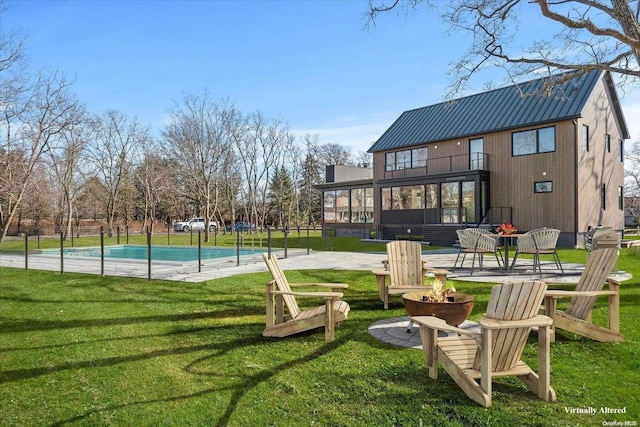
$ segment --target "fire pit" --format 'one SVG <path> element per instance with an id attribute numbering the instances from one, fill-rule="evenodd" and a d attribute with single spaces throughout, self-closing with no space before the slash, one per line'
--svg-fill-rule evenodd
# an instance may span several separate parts
<path id="1" fill-rule="evenodd" d="M 457 326 L 466 320 L 472 310 L 475 297 L 467 294 L 455 292 L 449 294 L 447 301 L 441 302 L 431 302 L 422 300 L 428 295 L 423 291 L 416 291 L 403 294 L 403 302 L 407 313 L 411 316 L 433 315 L 446 321 L 446 323 L 453 326 Z"/>

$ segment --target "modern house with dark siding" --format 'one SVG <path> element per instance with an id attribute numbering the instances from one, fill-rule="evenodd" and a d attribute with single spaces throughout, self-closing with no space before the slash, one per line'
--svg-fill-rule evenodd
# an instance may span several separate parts
<path id="1" fill-rule="evenodd" d="M 629 134 L 612 78 L 608 72 L 593 71 L 563 84 L 546 95 L 531 95 L 540 92 L 545 79 L 540 79 L 404 112 L 369 149 L 373 156 L 373 178 L 371 183 L 373 196 L 372 234 L 381 239 L 409 238 L 446 246 L 456 242 L 456 229 L 468 226 L 492 227 L 500 223 L 513 223 L 521 232 L 540 227 L 561 229 L 559 245 L 567 247 L 580 246 L 582 233 L 589 227 L 609 226 L 622 231 L 624 223 L 624 180 L 623 147 Z M 325 226 L 336 227 L 330 218 L 325 218 Z M 348 190 L 349 182 L 341 182 L 342 190 Z M 349 230 L 349 222 L 342 222 L 342 229 Z M 360 180 L 358 187 L 369 185 Z"/>

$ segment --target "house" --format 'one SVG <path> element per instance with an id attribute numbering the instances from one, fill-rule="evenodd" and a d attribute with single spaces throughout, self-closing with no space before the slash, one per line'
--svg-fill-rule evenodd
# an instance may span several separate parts
<path id="1" fill-rule="evenodd" d="M 629 134 L 612 78 L 608 72 L 592 71 L 565 83 L 544 95 L 531 95 L 540 92 L 545 79 L 534 80 L 404 112 L 369 149 L 373 156 L 373 229 L 378 238 L 391 239 L 409 235 L 417 240 L 427 240 L 436 245 L 448 246 L 455 242 L 457 229 L 467 226 L 493 227 L 501 223 L 512 223 L 522 232 L 543 226 L 560 229 L 559 246 L 574 247 L 582 242 L 581 234 L 590 226 L 609 226 L 622 231 L 624 223 L 624 180 L 623 147 Z M 342 191 L 347 190 L 348 183 L 342 182 Z"/>

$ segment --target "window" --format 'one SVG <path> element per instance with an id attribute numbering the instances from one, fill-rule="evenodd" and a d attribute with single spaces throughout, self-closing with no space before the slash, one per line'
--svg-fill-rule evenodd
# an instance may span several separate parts
<path id="1" fill-rule="evenodd" d="M 397 187 L 389 187 L 381 189 L 382 201 L 382 210 L 397 210 L 420 209 L 425 209 L 425 190 L 423 185 L 417 185 L 419 186 Z"/>
<path id="2" fill-rule="evenodd" d="M 441 223 L 458 223 L 459 191 L 459 182 L 451 182 L 449 183 L 441 183 L 441 190 L 442 214 Z"/>
<path id="3" fill-rule="evenodd" d="M 427 184 L 425 193 L 426 197 L 426 209 L 434 209 L 438 208 L 438 184 Z"/>
<path id="4" fill-rule="evenodd" d="M 618 144 L 619 146 L 619 158 L 620 162 L 623 162 L 624 160 L 624 142 L 623 140 L 619 140 Z"/>
<path id="5" fill-rule="evenodd" d="M 382 188 L 381 191 L 381 209 L 384 210 L 390 210 L 392 209 L 391 198 L 391 189 L 392 188 L 388 187 L 386 188 Z"/>
<path id="6" fill-rule="evenodd" d="M 411 167 L 416 168 L 427 167 L 428 151 L 428 147 L 423 147 L 421 148 L 413 149 L 411 152 Z"/>
<path id="7" fill-rule="evenodd" d="M 610 153 L 611 151 L 611 147 L 610 136 L 611 135 L 607 134 L 605 136 L 605 149 L 607 153 Z"/>
<path id="8" fill-rule="evenodd" d="M 475 182 L 471 181 L 462 182 L 462 205 L 463 221 L 468 222 L 475 222 L 475 205 L 476 207 L 475 198 Z"/>
<path id="9" fill-rule="evenodd" d="M 336 213 L 336 218 L 335 222 L 342 223 L 348 223 L 350 220 L 350 209 L 349 190 L 336 190 L 336 201 L 335 205 Z"/>
<path id="10" fill-rule="evenodd" d="M 373 222 L 373 188 L 358 188 L 351 190 L 351 223 L 362 223 Z"/>
<path id="11" fill-rule="evenodd" d="M 551 193 L 553 190 L 553 182 L 551 181 L 540 181 L 534 183 L 534 192 L 537 193 Z"/>
<path id="12" fill-rule="evenodd" d="M 606 186 L 605 184 L 601 184 L 601 208 L 602 210 L 606 210 Z"/>
<path id="13" fill-rule="evenodd" d="M 483 153 L 484 149 L 483 138 L 477 138 L 469 140 L 469 148 L 470 162 L 469 166 L 471 170 L 480 170 L 484 168 L 483 161 Z"/>
<path id="14" fill-rule="evenodd" d="M 622 187 L 618 187 L 618 205 L 620 210 L 624 210 L 624 188 Z"/>
<path id="15" fill-rule="evenodd" d="M 543 128 L 517 132 L 512 133 L 512 155 L 515 156 L 525 155 L 555 151 L 555 127 L 548 127 Z"/>
<path id="16" fill-rule="evenodd" d="M 582 129 L 582 150 L 588 153 L 589 149 L 589 128 L 588 126 L 583 124 Z"/>
<path id="17" fill-rule="evenodd" d="M 385 171 L 390 171 L 426 167 L 428 158 L 428 147 L 422 147 L 422 148 L 386 153 L 385 156 Z"/>
<path id="18" fill-rule="evenodd" d="M 331 222 L 331 223 L 335 222 L 335 191 L 325 191 L 323 195 L 323 214 L 324 222 Z"/>
<path id="19" fill-rule="evenodd" d="M 386 153 L 385 156 L 385 170 L 388 171 L 392 171 L 396 169 L 396 155 L 395 151 L 390 153 Z"/>

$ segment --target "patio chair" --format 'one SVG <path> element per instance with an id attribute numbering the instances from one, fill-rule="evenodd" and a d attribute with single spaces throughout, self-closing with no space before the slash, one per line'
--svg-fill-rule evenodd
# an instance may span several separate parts
<path id="1" fill-rule="evenodd" d="M 273 278 L 266 286 L 266 326 L 263 332 L 264 337 L 283 337 L 321 327 L 325 327 L 325 340 L 332 341 L 335 337 L 335 329 L 342 321 L 346 320 L 350 308 L 347 302 L 341 300 L 343 293 L 338 290 L 349 288 L 347 284 L 333 283 L 317 283 L 289 284 L 276 256 L 264 253 L 263 257 Z M 322 298 L 326 301 L 324 305 L 305 310 L 300 309 L 296 297 Z M 317 292 L 319 291 L 305 292 L 293 291 L 291 287 L 317 287 L 330 288 L 330 291 Z M 288 311 L 288 316 L 284 312 L 285 305 Z"/>
<path id="2" fill-rule="evenodd" d="M 492 406 L 492 378 L 500 376 L 515 376 L 523 382 L 525 386 L 540 398 L 546 401 L 555 401 L 556 395 L 550 384 L 550 327 L 553 320 L 547 316 L 537 314 L 547 286 L 542 280 L 516 283 L 507 283 L 493 287 L 485 316 L 479 320 L 480 332 L 476 332 L 451 326 L 441 319 L 431 316 L 418 316 L 412 318 L 415 323 L 420 325 L 420 332 L 426 364 L 429 368 L 429 376 L 435 380 L 438 372 L 438 361 L 467 396 L 484 407 Z M 538 328 L 538 373 L 534 372 L 521 358 L 529 334 L 533 327 Z M 456 334 L 443 338 L 438 338 L 438 329 Z"/>
<path id="3" fill-rule="evenodd" d="M 456 230 L 459 239 L 460 249 L 452 270 L 455 271 L 461 254 L 463 255 L 459 268 L 463 267 L 467 253 L 473 253 L 473 257 L 471 269 L 471 275 L 473 275 L 476 257 L 479 257 L 479 269 L 483 269 L 484 254 L 494 254 L 499 268 L 501 265 L 501 258 L 504 265 L 504 259 L 502 255 L 498 239 L 496 235 L 487 230 L 476 228 L 469 228 Z"/>
<path id="4" fill-rule="evenodd" d="M 510 268 L 513 269 L 520 254 L 533 254 L 533 271 L 538 273 L 542 278 L 542 265 L 540 255 L 552 255 L 557 269 L 564 275 L 563 267 L 556 250 L 557 241 L 561 230 L 548 228 L 539 228 L 527 232 L 517 240 L 517 244 L 516 253 Z"/>
<path id="5" fill-rule="evenodd" d="M 391 242 L 386 245 L 388 259 L 387 262 L 387 269 L 383 270 L 377 269 L 371 271 L 376 275 L 380 298 L 383 303 L 385 309 L 388 309 L 389 295 L 402 294 L 409 292 L 425 290 L 429 285 L 425 284 L 425 276 L 431 272 L 439 273 L 446 281 L 446 275 L 451 273 L 445 270 L 433 270 L 425 266 L 426 262 L 422 260 L 422 247 L 420 243 L 409 241 L 400 240 Z"/>
<path id="6" fill-rule="evenodd" d="M 625 341 L 619 330 L 619 318 L 620 296 L 619 291 L 620 283 L 609 276 L 618 258 L 618 248 L 601 248 L 592 251 L 574 291 L 562 290 L 548 290 L 545 295 L 544 304 L 544 313 L 553 319 L 552 336 L 552 342 L 555 341 L 555 329 L 560 328 L 591 339 L 604 342 L 620 342 Z M 599 296 L 608 296 L 608 327 L 599 326 L 592 322 L 591 315 L 596 301 Z M 567 307 L 564 311 L 557 309 L 557 298 L 571 298 Z M 603 290 L 604 283 L 608 283 L 609 290 Z"/>

